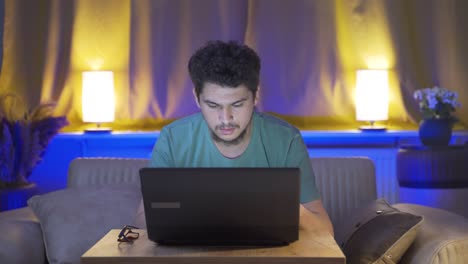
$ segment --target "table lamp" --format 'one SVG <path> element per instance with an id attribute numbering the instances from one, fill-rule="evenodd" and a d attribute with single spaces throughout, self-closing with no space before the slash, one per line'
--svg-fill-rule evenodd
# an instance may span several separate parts
<path id="1" fill-rule="evenodd" d="M 364 131 L 381 131 L 386 130 L 385 126 L 375 124 L 376 121 L 381 121 L 388 120 L 389 89 L 388 80 L 388 70 L 358 70 L 356 73 L 356 119 L 359 121 L 366 121 L 370 125 L 360 126 L 360 129 Z"/>
<path id="2" fill-rule="evenodd" d="M 82 73 L 82 118 L 84 123 L 95 123 L 96 126 L 85 130 L 85 132 L 110 132 L 112 128 L 101 127 L 102 122 L 103 123 L 113 122 L 115 118 L 115 105 L 114 82 L 113 71 L 86 71 Z"/>

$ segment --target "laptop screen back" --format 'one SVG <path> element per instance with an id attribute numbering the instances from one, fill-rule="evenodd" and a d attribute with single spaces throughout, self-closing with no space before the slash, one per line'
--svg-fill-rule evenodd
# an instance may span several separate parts
<path id="1" fill-rule="evenodd" d="M 299 210 L 299 168 L 142 168 L 140 173 L 148 235 L 151 240 L 164 244 L 211 244 L 215 245 L 232 244 L 244 245 L 286 244 L 298 239 Z"/>

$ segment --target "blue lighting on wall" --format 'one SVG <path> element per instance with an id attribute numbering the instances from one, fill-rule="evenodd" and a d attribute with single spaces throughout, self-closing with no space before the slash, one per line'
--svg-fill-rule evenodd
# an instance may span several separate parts
<path id="1" fill-rule="evenodd" d="M 29 180 L 37 184 L 39 194 L 66 188 L 68 166 L 72 160 L 78 157 L 110 157 L 133 158 L 149 158 L 154 144 L 159 136 L 159 132 L 115 132 L 108 134 L 62 133 L 54 137 L 50 143 L 43 159 L 34 170 Z M 396 182 L 396 155 L 400 146 L 404 144 L 420 144 L 418 136 L 416 131 L 388 131 L 380 133 L 366 133 L 357 131 L 301 131 L 302 135 L 307 146 L 311 157 L 361 156 L 370 157 L 376 165 L 377 185 L 378 196 L 386 196 L 388 202 L 397 202 L 397 186 L 389 187 L 388 180 Z M 468 138 L 468 132 L 454 132 L 452 142 L 466 142 Z M 22 200 L 19 196 L 9 196 L 7 200 Z M 9 205 L 9 209 L 19 207 L 18 203 Z"/>

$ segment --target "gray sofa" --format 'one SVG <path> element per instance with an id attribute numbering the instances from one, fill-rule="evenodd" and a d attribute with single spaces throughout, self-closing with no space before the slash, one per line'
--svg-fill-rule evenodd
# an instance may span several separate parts
<path id="1" fill-rule="evenodd" d="M 68 263 L 79 262 L 79 256 L 111 228 L 120 228 L 122 223 L 130 223 L 141 222 L 142 215 L 136 213 L 140 199 L 138 169 L 147 165 L 146 159 L 79 158 L 70 164 L 66 189 L 55 194 L 42 195 L 47 198 L 35 197 L 28 207 L 0 213 L 0 263 Z M 335 227 L 354 213 L 356 208 L 376 200 L 375 167 L 370 159 L 356 158 L 311 158 L 318 186 L 321 192 L 324 204 Z M 468 219 L 443 210 L 411 204 L 398 204 L 393 206 L 404 212 L 422 216 L 424 220 L 418 229 L 414 240 L 407 251 L 405 247 L 400 263 L 468 263 Z M 59 214 L 56 208 L 48 205 L 52 203 L 62 205 L 61 210 L 77 216 L 67 218 Z M 61 250 L 57 253 L 53 247 L 67 246 L 69 243 L 72 251 Z M 94 207 L 93 203 L 110 204 L 104 208 Z M 107 189 L 96 189 L 96 186 L 111 186 Z M 86 195 L 87 192 L 96 192 L 98 196 Z M 118 207 L 109 205 L 120 202 L 124 204 Z M 62 197 L 68 197 L 69 201 L 61 201 Z M 62 230 L 58 225 L 69 225 Z M 78 229 L 79 225 L 84 225 L 84 229 Z M 67 254 L 74 256 L 67 259 Z M 48 218 L 55 219 L 49 223 Z"/>

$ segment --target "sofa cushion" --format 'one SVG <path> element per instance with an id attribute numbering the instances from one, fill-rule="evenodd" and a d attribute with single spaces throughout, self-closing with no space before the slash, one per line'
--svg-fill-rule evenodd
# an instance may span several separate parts
<path id="1" fill-rule="evenodd" d="M 397 204 L 393 206 L 401 211 L 424 216 L 424 221 L 413 244 L 410 247 L 399 263 L 406 264 L 428 263 L 435 264 L 463 264 L 468 263 L 468 219 L 462 216 L 440 209 L 414 204 Z"/>
<path id="2" fill-rule="evenodd" d="M 0 239 L 0 262 L 14 264 L 18 263 L 45 264 L 45 256 L 44 243 L 42 239 L 42 233 L 39 222 L 37 218 L 29 207 L 23 207 L 23 208 L 2 212 L 0 214 L 0 228 L 1 232 Z"/>
<path id="3" fill-rule="evenodd" d="M 28 200 L 29 205 L 39 219 L 42 230 L 47 257 L 50 263 L 79 263 L 82 255 L 111 229 L 121 228 L 126 224 L 130 224 L 134 218 L 138 204 L 141 198 L 140 191 L 137 186 L 131 185 L 107 185 L 105 186 L 94 186 L 83 188 L 71 188 L 33 197 Z"/>
<path id="4" fill-rule="evenodd" d="M 416 237 L 417 231 L 422 222 L 423 217 L 400 211 L 392 207 L 383 198 L 361 207 L 355 210 L 353 214 L 343 219 L 336 227 L 336 232 L 335 237 L 347 258 L 347 263 L 397 263 Z"/>

